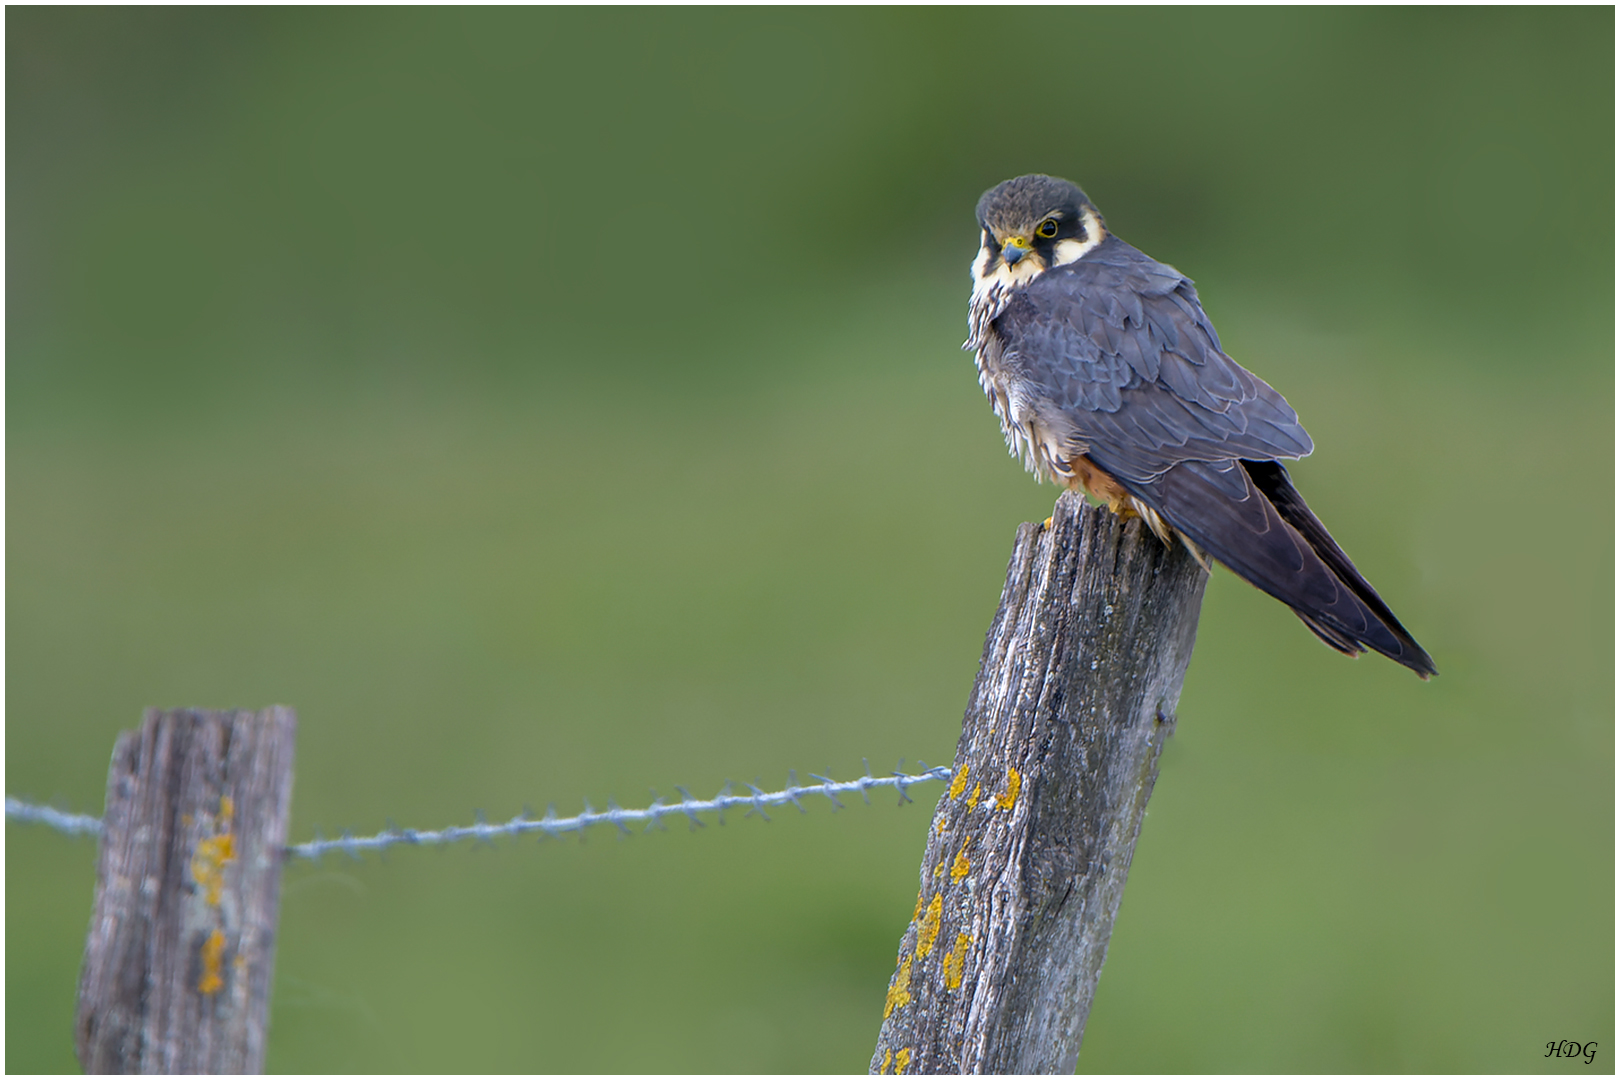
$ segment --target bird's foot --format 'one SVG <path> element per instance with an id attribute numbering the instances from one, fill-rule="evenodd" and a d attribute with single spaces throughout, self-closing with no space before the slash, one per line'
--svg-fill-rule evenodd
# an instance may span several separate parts
<path id="1" fill-rule="evenodd" d="M 1128 495 L 1122 494 L 1118 495 L 1110 495 L 1107 499 L 1109 510 L 1123 520 L 1127 521 L 1134 517 L 1139 516 L 1130 501 Z"/>

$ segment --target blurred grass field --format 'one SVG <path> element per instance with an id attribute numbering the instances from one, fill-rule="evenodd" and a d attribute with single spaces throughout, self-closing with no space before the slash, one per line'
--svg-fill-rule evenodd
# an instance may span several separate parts
<path id="1" fill-rule="evenodd" d="M 148 706 L 293 704 L 301 718 L 292 834 L 492 819 L 737 781 L 948 760 L 1017 523 L 1046 517 L 1054 497 L 1008 459 L 961 344 L 977 194 L 1005 176 L 1041 169 L 1081 182 L 1121 236 L 1193 276 L 1229 352 L 1284 391 L 1319 447 L 1292 472 L 1313 506 L 1441 667 L 1429 685 L 1377 657 L 1349 662 L 1319 645 L 1287 611 L 1221 570 L 1209 584 L 1197 648 L 1080 1057 L 1081 1071 L 1612 1071 L 1614 1067 L 1613 10 L 1085 11 L 7 10 L 7 792 L 98 812 L 112 739 Z M 267 1062 L 272 1071 L 860 1071 L 870 1055 L 937 787 L 897 810 L 890 800 L 634 837 L 427 851 L 288 868 Z M 93 884 L 93 844 L 7 826 L 6 1070 L 72 1071 L 72 1002 Z M 1592 1067 L 1542 1057 L 1558 1038 L 1600 1043 Z"/>

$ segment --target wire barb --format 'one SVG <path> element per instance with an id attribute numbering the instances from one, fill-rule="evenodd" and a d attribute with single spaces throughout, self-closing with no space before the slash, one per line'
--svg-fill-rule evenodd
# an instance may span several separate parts
<path id="1" fill-rule="evenodd" d="M 791 769 L 788 774 L 789 780 L 788 785 L 784 792 L 795 807 L 803 814 L 807 813 L 798 796 L 802 789 L 798 785 L 796 771 Z"/>
<path id="2" fill-rule="evenodd" d="M 825 776 L 811 773 L 809 775 L 814 779 L 820 781 L 820 787 L 816 789 L 817 793 L 821 794 L 827 797 L 831 803 L 835 812 L 844 808 L 844 804 L 837 799 L 833 789 L 836 782 Z"/>
<path id="3" fill-rule="evenodd" d="M 753 798 L 742 800 L 750 804 L 750 808 L 744 815 L 745 819 L 757 813 L 766 823 L 772 820 L 765 812 L 761 801 L 765 793 L 753 783 L 745 784 L 753 794 Z"/>
<path id="4" fill-rule="evenodd" d="M 693 798 L 688 788 L 676 784 L 676 790 L 683 797 L 678 809 L 689 818 L 689 830 L 694 832 L 699 828 L 706 827 L 706 823 L 700 820 L 693 806 L 699 802 Z"/>

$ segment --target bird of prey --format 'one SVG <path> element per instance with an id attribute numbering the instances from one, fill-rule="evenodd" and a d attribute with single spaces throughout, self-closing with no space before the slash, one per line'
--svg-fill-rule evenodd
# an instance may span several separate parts
<path id="1" fill-rule="evenodd" d="M 1107 502 L 1116 514 L 1140 517 L 1164 543 L 1182 542 L 1207 569 L 1211 558 L 1286 605 L 1327 645 L 1350 656 L 1373 649 L 1427 678 L 1437 672 L 1432 661 L 1343 552 L 1294 487 L 1280 459 L 1300 459 L 1314 448 L 1295 412 L 1277 391 L 1225 354 L 1191 280 L 1112 235 L 1082 189 L 1064 179 L 1034 174 L 1007 181 L 986 192 L 976 207 L 983 243 L 975 260 L 966 349 L 974 352 L 980 379 L 1013 454 L 1038 476 Z"/>

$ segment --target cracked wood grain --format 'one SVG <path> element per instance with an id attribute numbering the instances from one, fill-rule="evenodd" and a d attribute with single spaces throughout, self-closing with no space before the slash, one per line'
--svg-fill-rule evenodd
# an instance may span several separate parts
<path id="1" fill-rule="evenodd" d="M 1049 526 L 1021 525 L 963 724 L 949 785 L 930 823 L 916 911 L 903 937 L 870 1070 L 874 1073 L 1072 1073 L 1164 742 L 1172 732 L 1184 675 L 1193 650 L 1206 573 L 1182 547 L 1167 548 L 1136 520 L 1125 522 L 1071 493 L 1060 496 Z"/>

